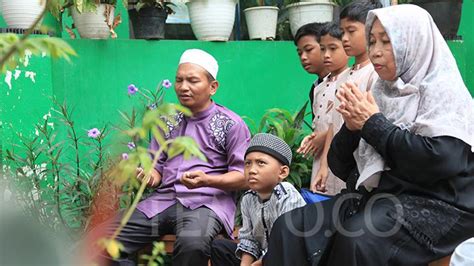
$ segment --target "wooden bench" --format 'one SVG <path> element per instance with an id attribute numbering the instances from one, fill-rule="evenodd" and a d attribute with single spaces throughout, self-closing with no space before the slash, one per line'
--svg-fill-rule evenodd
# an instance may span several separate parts
<path id="1" fill-rule="evenodd" d="M 174 244 L 176 240 L 176 235 L 170 234 L 162 236 L 158 240 L 158 242 L 163 242 L 165 245 L 165 251 L 167 255 L 171 255 L 173 254 Z M 153 246 L 154 245 L 150 245 L 138 251 L 137 257 L 138 261 L 138 265 L 144 265 L 145 263 L 146 262 L 141 259 L 141 255 L 147 254 L 151 254 Z M 235 228 L 233 232 L 234 241 L 237 242 L 239 228 Z M 221 234 L 220 234 L 215 238 L 220 239 L 218 238 L 223 239 L 228 237 Z M 210 266 L 210 262 L 209 260 L 209 264 Z"/>
<path id="2" fill-rule="evenodd" d="M 164 242 L 165 246 L 165 250 L 168 255 L 171 255 L 173 252 L 174 244 L 176 240 L 176 236 L 174 235 L 164 235 L 157 241 Z M 450 258 L 452 256 L 447 256 L 432 262 L 427 266 L 449 266 Z M 151 250 L 152 246 L 149 246 L 141 251 L 140 253 L 143 254 L 147 254 L 151 253 Z M 237 229 L 234 229 L 233 236 L 236 242 L 237 242 L 238 232 L 239 228 L 235 228 Z M 218 235 L 218 238 L 225 238 L 225 236 L 223 235 Z"/>
<path id="3" fill-rule="evenodd" d="M 450 258 L 452 256 L 448 256 L 444 257 L 438 260 L 434 261 L 428 264 L 430 265 L 427 266 L 449 266 Z"/>
<path id="4" fill-rule="evenodd" d="M 170 235 L 165 235 L 158 239 L 159 242 L 164 242 L 165 246 L 165 250 L 167 254 L 172 254 L 175 241 L 176 241 L 176 236 L 174 235 L 168 234 Z M 239 241 L 237 240 L 238 236 L 238 232 L 240 228 L 235 228 L 233 232 L 234 241 Z M 216 237 L 223 239 L 228 237 L 221 234 L 220 234 Z"/>

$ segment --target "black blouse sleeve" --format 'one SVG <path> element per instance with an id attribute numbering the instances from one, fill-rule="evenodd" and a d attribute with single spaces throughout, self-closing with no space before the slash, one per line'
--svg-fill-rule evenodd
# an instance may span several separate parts
<path id="1" fill-rule="evenodd" d="M 344 124 L 339 131 L 332 140 L 330 148 L 328 155 L 328 164 L 333 174 L 342 180 L 346 181 L 356 167 L 356 163 L 353 156 L 353 153 L 358 146 L 360 139 L 360 131 L 350 131 Z"/>
<path id="2" fill-rule="evenodd" d="M 428 184 L 433 183 L 441 179 L 456 177 L 466 169 L 466 160 L 469 150 L 464 142 L 458 139 L 446 136 L 434 137 L 427 137 L 413 134 L 407 130 L 403 130 L 393 124 L 382 114 L 378 113 L 369 118 L 362 129 L 361 133 L 361 137 L 374 147 L 385 160 L 388 165 L 397 176 L 408 181 L 416 183 Z"/>

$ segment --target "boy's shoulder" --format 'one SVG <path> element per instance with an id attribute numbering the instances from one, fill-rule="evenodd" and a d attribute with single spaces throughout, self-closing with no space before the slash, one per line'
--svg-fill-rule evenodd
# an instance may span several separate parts
<path id="1" fill-rule="evenodd" d="M 316 86 L 314 87 L 325 86 L 328 81 L 329 81 L 330 77 L 330 73 L 327 74 L 327 75 L 321 78 L 316 79 L 313 84 Z"/>
<path id="2" fill-rule="evenodd" d="M 297 190 L 291 183 L 287 182 L 281 182 L 274 188 L 278 191 L 282 191 L 280 193 L 283 195 L 287 195 L 296 193 L 300 193 Z"/>
<path id="3" fill-rule="evenodd" d="M 257 193 L 258 192 L 256 192 L 252 190 L 248 190 L 242 195 L 241 200 L 241 205 L 247 205 L 251 204 L 252 205 L 259 201 L 259 197 Z"/>
<path id="4" fill-rule="evenodd" d="M 336 79 L 338 82 L 342 82 L 347 80 L 351 75 L 352 69 L 353 68 L 349 67 L 347 68 L 342 72 L 338 75 L 337 75 Z"/>
<path id="5" fill-rule="evenodd" d="M 287 182 L 280 182 L 274 187 L 273 191 L 273 195 L 276 196 L 277 200 L 281 200 L 281 199 L 289 196 L 296 193 L 300 194 L 299 193 L 296 189 L 291 183 Z M 242 197 L 242 201 L 247 200 L 253 200 L 251 199 L 258 200 L 259 198 L 258 193 L 252 190 L 249 190 L 244 193 Z"/>

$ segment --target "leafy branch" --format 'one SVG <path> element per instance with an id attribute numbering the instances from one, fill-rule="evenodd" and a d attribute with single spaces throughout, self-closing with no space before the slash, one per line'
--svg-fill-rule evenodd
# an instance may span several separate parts
<path id="1" fill-rule="evenodd" d="M 0 71 L 3 73 L 10 69 L 15 68 L 18 64 L 19 59 L 24 58 L 27 50 L 29 51 L 34 55 L 40 55 L 44 53 L 54 58 L 62 58 L 70 62 L 70 56 L 77 56 L 76 52 L 64 41 L 62 39 L 49 37 L 41 38 L 28 38 L 38 26 L 40 22 L 46 13 L 53 0 L 46 0 L 46 4 L 41 14 L 35 20 L 32 26 L 26 30 L 26 32 L 20 37 L 15 34 L 0 34 Z"/>

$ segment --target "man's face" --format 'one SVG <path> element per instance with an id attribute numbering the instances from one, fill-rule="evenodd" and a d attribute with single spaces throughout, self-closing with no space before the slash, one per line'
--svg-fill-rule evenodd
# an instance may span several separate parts
<path id="1" fill-rule="evenodd" d="M 193 114 L 201 112 L 207 109 L 211 103 L 211 97 L 216 93 L 218 86 L 218 82 L 214 80 L 209 81 L 208 74 L 205 69 L 198 65 L 190 63 L 184 63 L 179 65 L 176 75 L 175 86 L 175 91 L 179 101 L 182 105 L 190 109 Z"/>

